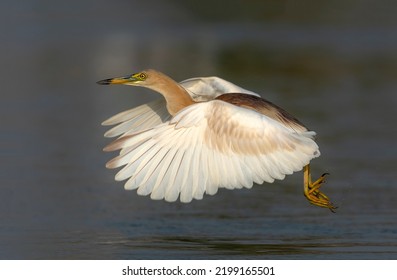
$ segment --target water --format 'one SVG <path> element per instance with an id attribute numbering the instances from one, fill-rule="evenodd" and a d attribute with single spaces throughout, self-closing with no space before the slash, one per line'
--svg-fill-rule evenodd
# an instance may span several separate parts
<path id="1" fill-rule="evenodd" d="M 395 50 L 397 46 L 395 6 L 379 5 L 375 12 L 363 5 L 346 6 L 339 0 L 340 10 L 318 4 L 309 17 L 302 7 L 271 5 L 265 14 L 257 13 L 257 7 L 232 10 L 231 15 L 214 6 L 217 16 L 187 1 L 114 2 L 96 1 L 55 3 L 51 1 L 7 1 L 7 9 L 1 9 L 3 43 L 0 47 L 2 64 L 1 76 L 0 133 L 0 259 L 387 259 L 397 259 L 396 193 L 397 136 L 395 123 L 397 58 Z M 332 173 L 323 189 L 339 207 L 336 214 L 309 204 L 302 195 L 302 173 L 293 174 L 283 181 L 257 186 L 250 190 L 221 191 L 215 196 L 187 204 L 154 201 L 123 190 L 121 183 L 113 182 L 114 171 L 105 170 L 104 163 L 114 155 L 103 153 L 101 148 L 110 141 L 101 137 L 106 129 L 99 124 L 115 113 L 154 99 L 157 95 L 147 90 L 124 87 L 100 87 L 94 82 L 101 79 L 126 74 L 149 67 L 161 70 L 178 80 L 195 76 L 218 75 L 255 91 L 291 112 L 317 133 L 322 156 L 313 162 L 315 177 L 326 171 Z"/>

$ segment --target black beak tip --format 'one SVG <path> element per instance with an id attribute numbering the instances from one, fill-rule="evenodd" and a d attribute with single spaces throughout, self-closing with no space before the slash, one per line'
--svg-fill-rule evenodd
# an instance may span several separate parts
<path id="1" fill-rule="evenodd" d="M 106 80 L 101 80 L 95 83 L 102 85 L 107 85 L 111 84 L 111 80 L 113 79 L 104 79 Z"/>

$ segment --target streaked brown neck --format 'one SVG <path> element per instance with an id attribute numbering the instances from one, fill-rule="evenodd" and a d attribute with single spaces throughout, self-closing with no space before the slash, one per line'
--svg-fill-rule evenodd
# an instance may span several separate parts
<path id="1" fill-rule="evenodd" d="M 190 96 L 186 90 L 175 81 L 163 74 L 158 72 L 157 79 L 153 84 L 148 87 L 152 89 L 163 95 L 166 100 L 168 113 L 173 116 L 177 113 L 182 109 L 186 107 L 195 103 Z"/>

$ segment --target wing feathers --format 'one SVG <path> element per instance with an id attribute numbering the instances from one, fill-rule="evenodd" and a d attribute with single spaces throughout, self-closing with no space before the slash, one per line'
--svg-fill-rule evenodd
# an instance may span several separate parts
<path id="1" fill-rule="evenodd" d="M 151 199 L 164 199 L 168 201 L 175 201 L 180 197 L 181 202 L 187 203 L 194 199 L 202 199 L 205 193 L 211 195 L 215 194 L 219 188 L 251 188 L 254 182 L 260 184 L 265 181 L 270 183 L 277 179 L 282 180 L 287 175 L 299 170 L 313 158 L 319 156 L 318 146 L 313 139 L 315 132 L 297 132 L 277 121 L 249 109 L 241 108 L 219 100 L 195 104 L 184 109 L 168 121 L 162 122 L 160 117 L 156 118 L 146 106 L 136 111 L 127 111 L 109 120 L 105 123 L 122 123 L 109 132 L 109 135 L 123 135 L 105 148 L 106 151 L 121 150 L 119 155 L 107 163 L 107 167 L 112 168 L 124 166 L 116 175 L 116 180 L 126 180 L 125 189 L 137 189 L 139 195 L 151 195 Z M 154 119 L 151 125 L 160 121 L 158 125 L 138 131 L 134 129 L 140 126 L 139 114 Z M 132 130 L 127 128 L 133 124 L 136 126 Z"/>
<path id="2" fill-rule="evenodd" d="M 101 124 L 104 125 L 113 125 L 124 122 L 137 117 L 145 113 L 152 112 L 156 112 L 161 109 L 165 107 L 165 103 L 166 104 L 164 99 L 160 99 L 142 105 L 132 109 L 121 112 L 106 120 Z"/>

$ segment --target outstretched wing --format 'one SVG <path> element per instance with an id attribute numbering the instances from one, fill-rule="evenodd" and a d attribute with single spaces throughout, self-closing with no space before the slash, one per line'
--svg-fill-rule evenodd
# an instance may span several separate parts
<path id="1" fill-rule="evenodd" d="M 107 168 L 115 168 L 124 166 L 116 175 L 116 180 L 126 180 L 125 189 L 138 189 L 138 194 L 143 195 L 151 194 L 151 199 L 164 199 L 168 201 L 176 201 L 179 195 L 182 202 L 189 202 L 193 199 L 201 199 L 205 193 L 212 195 L 220 188 L 232 189 L 245 187 L 250 188 L 254 182 L 261 184 L 265 181 L 272 182 L 276 179 L 283 179 L 286 175 L 302 169 L 311 159 L 320 155 L 319 149 L 313 138 L 315 133 L 310 131 L 298 132 L 269 117 L 248 109 L 243 108 L 218 100 L 194 104 L 182 110 L 170 120 L 148 129 L 120 137 L 105 148 L 106 151 L 121 150 L 120 155 L 108 162 Z"/>
<path id="2" fill-rule="evenodd" d="M 168 112 L 166 107 L 166 103 L 165 99 L 160 99 L 141 105 L 132 109 L 121 112 L 103 122 L 102 125 L 108 126 L 109 125 L 117 125 L 105 133 L 105 137 L 115 137 L 121 135 L 126 135 L 133 132 L 138 131 L 145 130 L 156 126 L 169 120 L 171 116 Z"/>

